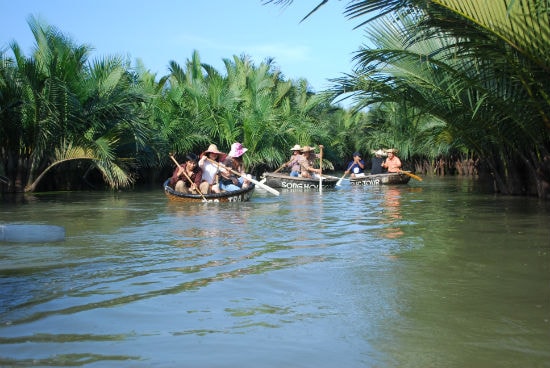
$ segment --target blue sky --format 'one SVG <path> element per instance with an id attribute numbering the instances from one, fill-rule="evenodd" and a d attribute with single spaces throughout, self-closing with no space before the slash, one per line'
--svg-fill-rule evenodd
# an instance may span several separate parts
<path id="1" fill-rule="evenodd" d="M 285 77 L 289 79 L 306 78 L 315 92 L 328 87 L 327 79 L 337 77 L 352 70 L 352 55 L 365 41 L 362 30 L 352 30 L 358 22 L 344 18 L 343 11 L 347 1 L 331 0 L 309 19 L 300 23 L 301 18 L 318 4 L 321 0 L 297 0 L 289 7 L 274 5 L 262 5 L 262 0 L 159 0 L 155 1 L 125 0 L 0 0 L 0 48 L 5 49 L 12 40 L 18 42 L 26 55 L 30 55 L 34 40 L 27 21 L 30 14 L 38 17 L 68 36 L 77 44 L 88 44 L 94 48 L 91 59 L 109 55 L 121 55 L 129 58 L 133 63 L 138 57 L 149 70 L 160 76 L 168 73 L 167 64 L 173 60 L 183 66 L 195 49 L 199 52 L 202 62 L 210 64 L 220 71 L 224 72 L 222 59 L 244 54 L 249 55 L 257 65 L 268 57 L 272 57 Z"/>

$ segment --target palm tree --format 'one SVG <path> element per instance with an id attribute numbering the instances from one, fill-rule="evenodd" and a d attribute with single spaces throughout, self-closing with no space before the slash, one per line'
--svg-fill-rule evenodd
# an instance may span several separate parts
<path id="1" fill-rule="evenodd" d="M 22 114 L 21 107 L 23 103 L 23 87 L 19 77 L 17 67 L 13 59 L 9 58 L 3 51 L 0 55 L 0 152 L 1 162 L 0 173 L 5 183 L 10 191 L 15 187 L 15 182 L 19 150 L 20 148 L 20 134 L 22 130 Z"/>
<path id="2" fill-rule="evenodd" d="M 30 58 L 24 56 L 16 42 L 11 47 L 15 61 L 2 69 L 5 82 L 2 87 L 15 93 L 18 98 L 17 107 L 6 112 L 11 118 L 3 123 L 2 149 L 6 154 L 4 169 L 12 185 L 9 189 L 15 191 L 34 191 L 46 172 L 63 163 L 72 162 L 87 162 L 90 168 L 98 169 L 107 183 L 114 188 L 126 186 L 132 183 L 133 179 L 129 171 L 131 157 L 143 146 L 149 137 L 138 108 L 145 99 L 133 76 L 127 70 L 127 66 L 119 58 L 108 58 L 87 66 L 89 47 L 75 45 L 53 27 L 46 25 L 31 17 L 29 23 L 36 40 L 35 50 Z"/>
<path id="3" fill-rule="evenodd" d="M 387 96 L 403 98 L 445 122 L 457 145 L 463 145 L 484 159 L 499 191 L 510 194 L 535 193 L 541 197 L 547 196 L 545 185 L 550 179 L 543 174 L 548 171 L 549 126 L 549 81 L 546 77 L 550 64 L 549 54 L 548 9 L 540 13 L 537 1 L 513 1 L 507 8 L 503 2 L 433 1 L 429 7 L 415 1 L 397 1 L 391 2 L 359 1 L 349 8 L 349 16 L 359 16 L 371 11 L 384 12 L 392 11 L 399 16 L 381 27 L 387 30 L 399 23 L 404 26 L 393 34 L 406 41 L 396 48 L 381 46 L 378 50 L 362 50 L 358 55 L 361 71 L 368 71 L 369 75 L 390 76 L 388 80 L 377 79 L 377 89 Z M 418 47 L 429 42 L 441 44 L 427 52 L 419 52 Z M 397 10 L 404 5 L 416 5 L 419 11 L 409 10 L 408 16 Z M 382 62 L 392 65 L 394 70 L 376 67 Z M 440 80 L 425 78 L 427 70 Z M 443 90 L 447 96 L 436 95 Z M 408 70 L 408 75 L 404 76 L 403 70 Z M 403 64 L 408 64 L 408 68 L 402 69 Z M 428 89 L 422 87 L 433 85 Z"/>
<path id="4" fill-rule="evenodd" d="M 201 63 L 199 54 L 196 50 L 183 68 L 175 62 L 170 63 L 171 73 L 168 78 L 169 88 L 164 92 L 161 118 L 163 126 L 160 130 L 174 152 L 183 152 L 192 150 L 201 151 L 211 143 L 216 143 L 220 149 L 228 151 L 233 142 L 239 141 L 249 149 L 244 159 L 248 169 L 256 174 L 263 169 L 278 166 L 287 159 L 289 147 L 297 141 L 304 144 L 311 139 L 325 138 L 329 136 L 328 131 L 312 124 L 317 121 L 314 112 L 322 101 L 307 91 L 307 81 L 302 81 L 297 85 L 283 79 L 271 60 L 265 61 L 256 66 L 247 55 L 235 56 L 231 59 L 224 59 L 225 71 L 224 75 L 207 64 Z"/>
<path id="5" fill-rule="evenodd" d="M 368 18 L 357 27 L 369 25 L 368 31 L 378 43 L 376 50 L 365 48 L 356 53 L 358 64 L 355 72 L 335 82 L 334 97 L 354 91 L 358 109 L 377 103 L 397 103 L 416 108 L 423 115 L 434 116 L 432 120 L 440 123 L 434 133 L 450 139 L 452 145 L 472 152 L 481 157 L 499 192 L 511 194 L 533 193 L 541 197 L 549 197 L 550 169 L 549 138 L 550 82 L 547 77 L 550 66 L 550 41 L 549 8 L 546 2 L 535 0 L 498 1 L 450 0 L 425 1 L 421 0 L 356 0 L 348 4 L 345 14 L 353 19 Z M 446 125 L 441 131 L 441 123 Z"/>

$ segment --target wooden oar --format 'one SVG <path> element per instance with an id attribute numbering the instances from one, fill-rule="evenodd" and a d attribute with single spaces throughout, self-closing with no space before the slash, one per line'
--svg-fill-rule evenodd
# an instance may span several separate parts
<path id="1" fill-rule="evenodd" d="M 243 177 L 247 180 L 252 182 L 262 188 L 266 190 L 275 195 L 279 196 L 280 194 L 278 191 L 252 178 L 249 178 L 242 174 L 222 164 L 207 157 L 207 161 L 208 160 L 217 165 L 219 165 L 224 168 L 241 177 Z"/>
<path id="2" fill-rule="evenodd" d="M 182 169 L 185 176 L 191 184 L 195 184 L 194 183 L 185 171 L 185 170 L 177 161 L 171 153 L 170 156 L 171 158 L 177 166 L 181 169 Z M 203 194 L 198 187 L 196 189 L 203 199 L 203 202 L 207 202 L 207 200 Z"/>
<path id="3" fill-rule="evenodd" d="M 337 181 L 336 186 L 341 186 L 342 182 L 347 174 L 348 173 L 344 173 L 344 175 Z"/>
<path id="4" fill-rule="evenodd" d="M 400 170 L 399 173 L 401 173 L 411 177 L 411 178 L 415 179 L 419 181 L 423 181 L 424 180 L 420 177 L 416 175 L 409 172 Z"/>
<path id="5" fill-rule="evenodd" d="M 287 162 L 282 165 L 276 170 L 272 173 L 277 173 L 285 167 L 291 162 L 293 161 L 291 160 Z M 266 182 L 266 178 L 264 178 L 260 181 L 263 185 Z"/>
<path id="6" fill-rule="evenodd" d="M 322 166 L 323 154 L 323 150 L 324 146 L 323 145 L 319 145 L 320 151 L 320 165 L 319 182 L 319 191 L 322 195 L 322 178 L 323 180 L 322 173 Z"/>
<path id="7" fill-rule="evenodd" d="M 294 160 L 292 160 L 292 159 L 282 165 L 276 170 L 272 173 L 277 173 L 285 167 Z"/>

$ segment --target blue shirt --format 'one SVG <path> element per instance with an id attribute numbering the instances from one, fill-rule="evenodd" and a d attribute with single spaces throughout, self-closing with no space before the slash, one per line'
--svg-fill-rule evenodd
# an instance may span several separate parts
<path id="1" fill-rule="evenodd" d="M 348 165 L 348 167 L 346 171 L 351 171 L 349 172 L 356 174 L 365 172 L 363 171 L 365 170 L 361 168 L 358 164 L 353 161 L 351 161 Z M 364 161 L 362 160 L 360 160 L 360 162 L 363 166 L 364 167 L 365 165 Z"/>

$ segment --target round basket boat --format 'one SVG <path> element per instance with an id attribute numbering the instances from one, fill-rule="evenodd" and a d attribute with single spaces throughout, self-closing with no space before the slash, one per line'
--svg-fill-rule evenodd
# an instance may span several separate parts
<path id="1" fill-rule="evenodd" d="M 205 195 L 195 194 L 188 194 L 176 191 L 168 185 L 170 179 L 168 179 L 163 183 L 165 193 L 171 201 L 186 202 L 244 202 L 249 200 L 255 190 L 254 184 L 251 183 L 248 188 L 235 191 L 230 191 L 219 193 L 203 194 Z"/>

